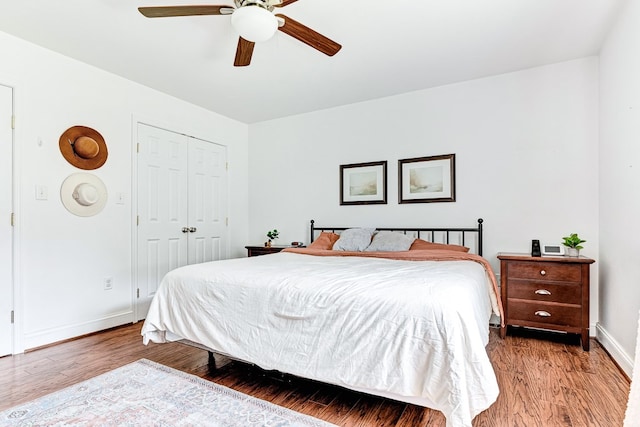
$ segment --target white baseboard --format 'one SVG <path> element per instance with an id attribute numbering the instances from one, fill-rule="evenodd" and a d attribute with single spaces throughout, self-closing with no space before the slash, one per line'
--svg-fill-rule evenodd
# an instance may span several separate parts
<path id="1" fill-rule="evenodd" d="M 133 310 L 124 313 L 120 313 L 83 323 L 42 330 L 24 335 L 23 342 L 24 348 L 18 349 L 17 353 L 21 353 L 26 350 L 46 345 L 98 331 L 134 322 Z"/>
<path id="2" fill-rule="evenodd" d="M 609 353 L 615 361 L 630 379 L 632 376 L 634 362 L 633 357 L 626 353 L 616 340 L 598 323 L 596 326 L 596 337 L 599 342 Z"/>

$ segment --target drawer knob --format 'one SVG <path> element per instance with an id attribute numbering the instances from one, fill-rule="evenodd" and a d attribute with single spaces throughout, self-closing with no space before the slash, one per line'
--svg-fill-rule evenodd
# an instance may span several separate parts
<path id="1" fill-rule="evenodd" d="M 539 289 L 535 291 L 535 294 L 542 295 L 551 295 L 551 292 L 545 289 Z"/>
<path id="2" fill-rule="evenodd" d="M 541 310 L 535 312 L 535 315 L 541 317 L 551 317 L 551 314 L 549 312 Z"/>
<path id="3" fill-rule="evenodd" d="M 540 273 L 543 277 L 544 276 L 546 275 L 546 271 L 545 270 L 541 270 Z"/>

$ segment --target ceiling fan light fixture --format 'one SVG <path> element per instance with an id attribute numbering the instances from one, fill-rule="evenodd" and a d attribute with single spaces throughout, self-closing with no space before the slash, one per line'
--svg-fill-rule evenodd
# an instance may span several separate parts
<path id="1" fill-rule="evenodd" d="M 270 39 L 276 33 L 278 26 L 278 21 L 274 14 L 268 10 L 258 5 L 248 5 L 239 8 L 234 11 L 231 17 L 231 23 L 236 32 L 245 40 L 253 42 L 261 42 Z"/>

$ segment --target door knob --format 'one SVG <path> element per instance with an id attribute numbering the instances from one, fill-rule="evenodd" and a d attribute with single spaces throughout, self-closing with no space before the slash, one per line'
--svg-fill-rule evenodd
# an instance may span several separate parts
<path id="1" fill-rule="evenodd" d="M 196 227 L 191 227 L 187 230 L 192 233 L 197 231 Z"/>
<path id="2" fill-rule="evenodd" d="M 187 227 L 183 227 L 181 231 L 184 233 L 185 233 L 189 232 L 189 228 Z"/>

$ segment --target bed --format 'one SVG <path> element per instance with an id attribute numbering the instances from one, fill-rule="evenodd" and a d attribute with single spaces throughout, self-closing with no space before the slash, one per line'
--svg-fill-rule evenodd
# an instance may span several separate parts
<path id="1" fill-rule="evenodd" d="M 169 272 L 162 280 L 141 331 L 144 343 L 183 340 L 213 352 L 261 367 L 345 387 L 354 390 L 440 410 L 446 417 L 448 426 L 471 426 L 472 419 L 495 401 L 499 392 L 496 378 L 485 348 L 488 343 L 490 316 L 502 314 L 496 280 L 489 264 L 482 256 L 482 219 L 474 228 L 377 228 L 319 227 L 311 220 L 310 247 L 286 249 L 275 254 L 190 265 Z"/>

